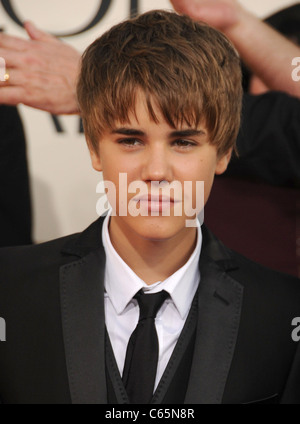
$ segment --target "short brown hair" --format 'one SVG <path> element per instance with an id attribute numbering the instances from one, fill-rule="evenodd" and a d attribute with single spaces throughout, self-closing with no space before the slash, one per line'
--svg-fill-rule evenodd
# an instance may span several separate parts
<path id="1" fill-rule="evenodd" d="M 215 145 L 220 156 L 234 146 L 240 124 L 241 104 L 242 94 L 240 60 L 236 50 L 223 34 L 203 23 L 192 21 L 189 17 L 166 11 L 155 10 L 126 21 L 115 26 L 94 42 L 84 53 L 77 89 L 79 105 L 88 142 L 93 150 L 97 152 L 99 141 L 104 130 L 108 128 L 112 129 L 117 121 L 127 123 L 129 112 L 135 112 L 135 96 L 139 88 L 146 96 L 149 113 L 153 120 L 157 121 L 153 107 L 154 99 L 166 121 L 174 128 L 180 123 L 186 123 L 190 126 L 197 126 L 201 121 L 205 124 L 209 132 L 211 144 Z"/>

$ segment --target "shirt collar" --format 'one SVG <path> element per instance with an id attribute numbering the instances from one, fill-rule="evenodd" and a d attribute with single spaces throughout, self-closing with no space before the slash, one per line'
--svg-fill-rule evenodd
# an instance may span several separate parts
<path id="1" fill-rule="evenodd" d="M 168 292 L 178 311 L 182 319 L 185 319 L 189 310 L 200 280 L 200 273 L 198 264 L 202 245 L 202 233 L 199 221 L 197 228 L 198 232 L 197 243 L 196 247 L 186 264 L 163 282 L 158 282 L 149 286 L 140 278 L 135 273 L 123 260 L 118 254 L 112 245 L 109 234 L 109 223 L 111 214 L 110 210 L 104 221 L 102 232 L 102 239 L 106 255 L 105 284 L 105 289 L 118 315 L 122 313 L 138 291 L 142 289 L 146 292 L 153 293 L 163 290 Z"/>

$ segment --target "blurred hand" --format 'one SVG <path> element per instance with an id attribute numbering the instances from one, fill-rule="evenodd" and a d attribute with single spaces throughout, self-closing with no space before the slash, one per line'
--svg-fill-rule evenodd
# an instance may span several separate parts
<path id="1" fill-rule="evenodd" d="M 181 14 L 186 14 L 195 20 L 202 21 L 224 32 L 239 23 L 240 16 L 245 11 L 236 0 L 171 0 L 172 5 L 177 12 Z"/>
<path id="2" fill-rule="evenodd" d="M 35 25 L 27 21 L 24 26 L 31 40 L 27 40 L 0 33 L 0 57 L 4 58 L 6 62 L 6 66 L 10 76 L 9 81 L 0 83 L 0 104 L 16 105 L 20 103 L 55 114 L 71 114 L 78 113 L 78 108 L 76 96 L 76 82 L 80 64 L 81 55 L 73 48 L 49 34 L 37 29 Z"/>

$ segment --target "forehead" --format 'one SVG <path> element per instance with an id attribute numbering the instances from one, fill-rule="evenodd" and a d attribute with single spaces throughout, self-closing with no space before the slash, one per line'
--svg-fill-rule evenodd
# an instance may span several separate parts
<path id="1" fill-rule="evenodd" d="M 114 121 L 114 126 L 118 127 L 124 125 L 129 125 L 142 126 L 150 123 L 161 124 L 167 122 L 159 106 L 157 100 L 153 96 L 147 99 L 146 94 L 140 90 L 138 90 L 135 95 L 131 107 L 129 107 L 126 117 L 122 119 L 118 118 Z"/>
<path id="2" fill-rule="evenodd" d="M 188 108 L 180 113 L 174 113 L 173 108 L 160 103 L 160 99 L 158 99 L 153 95 L 148 95 L 140 89 L 137 89 L 133 95 L 131 104 L 126 111 L 126 115 L 122 118 L 116 115 L 111 124 L 110 129 L 114 130 L 114 129 L 126 126 L 141 127 L 150 126 L 154 127 L 155 126 L 165 127 L 172 130 L 186 128 L 184 129 L 192 128 L 194 129 L 199 127 L 203 128 L 206 127 L 206 121 L 203 116 L 201 120 L 193 117 L 196 116 L 196 112 L 188 109 Z M 189 121 L 184 117 L 189 116 Z"/>

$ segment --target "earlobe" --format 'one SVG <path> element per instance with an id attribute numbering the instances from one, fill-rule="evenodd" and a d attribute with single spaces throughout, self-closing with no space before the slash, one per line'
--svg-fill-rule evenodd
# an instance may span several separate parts
<path id="1" fill-rule="evenodd" d="M 231 149 L 218 160 L 215 173 L 216 175 L 220 175 L 224 173 L 226 171 L 232 156 L 232 149 Z"/>
<path id="2" fill-rule="evenodd" d="M 95 170 L 99 172 L 102 172 L 102 164 L 101 162 L 100 155 L 92 149 L 90 149 L 90 153 L 92 165 Z"/>

